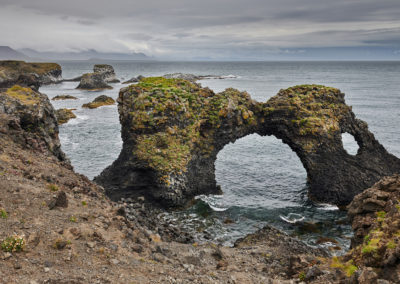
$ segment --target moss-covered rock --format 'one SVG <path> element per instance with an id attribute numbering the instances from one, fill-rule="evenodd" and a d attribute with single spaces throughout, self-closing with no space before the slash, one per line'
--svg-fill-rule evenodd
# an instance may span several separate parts
<path id="1" fill-rule="evenodd" d="M 52 100 L 76 100 L 79 99 L 75 97 L 70 95 L 58 95 L 54 97 L 53 96 Z"/>
<path id="2" fill-rule="evenodd" d="M 257 133 L 261 135 L 273 135 L 279 138 L 296 152 L 307 171 L 310 185 L 310 195 L 317 200 L 334 203 L 339 205 L 348 204 L 355 195 L 383 176 L 400 170 L 400 161 L 395 157 L 387 153 L 368 130 L 366 123 L 356 119 L 349 106 L 345 104 L 343 93 L 336 89 L 317 85 L 296 86 L 282 91 L 265 103 L 259 103 L 251 99 L 248 93 L 229 88 L 218 94 L 193 82 L 177 79 L 166 79 L 161 77 L 143 78 L 138 84 L 121 89 L 118 100 L 123 142 L 123 149 L 118 159 L 95 180 L 104 185 L 112 197 L 116 199 L 124 195 L 143 194 L 160 201 L 163 205 L 172 206 L 180 205 L 197 194 L 214 193 L 218 192 L 215 180 L 215 162 L 217 154 L 225 145 L 251 133 Z M 349 155 L 343 148 L 341 135 L 344 131 L 354 135 L 361 148 L 356 156 Z"/>
<path id="3" fill-rule="evenodd" d="M 23 87 L 16 85 L 3 92 L 0 91 L 0 133 L 10 136 L 18 143 L 24 147 L 33 149 L 45 153 L 49 153 L 55 156 L 62 161 L 66 160 L 64 153 L 61 151 L 61 147 L 58 135 L 58 126 L 55 115 L 55 111 L 46 95 L 37 92 L 27 87 Z"/>
<path id="4" fill-rule="evenodd" d="M 103 95 L 96 97 L 93 102 L 85 104 L 82 105 L 83 108 L 87 108 L 92 109 L 97 108 L 102 106 L 111 105 L 115 104 L 115 100 L 113 98 Z"/>
<path id="5" fill-rule="evenodd" d="M 352 240 L 352 249 L 342 258 L 346 261 L 352 261 L 361 269 L 372 267 L 378 275 L 379 278 L 384 278 L 398 284 L 400 281 L 400 270 L 399 266 L 400 258 L 400 175 L 395 175 L 390 177 L 386 177 L 381 180 L 372 187 L 357 195 L 348 207 L 348 213 L 351 220 L 354 233 Z"/>
<path id="6" fill-rule="evenodd" d="M 62 108 L 64 109 L 60 109 L 56 110 L 56 115 L 58 123 L 59 124 L 63 124 L 67 123 L 70 119 L 72 119 L 76 118 L 76 116 L 72 111 L 77 109 L 72 109 Z"/>
<path id="7" fill-rule="evenodd" d="M 0 88 L 8 88 L 16 84 L 33 88 L 34 90 L 38 90 L 39 86 L 45 84 L 56 83 L 62 80 L 61 76 L 62 72 L 60 65 L 55 63 L 27 63 L 23 61 L 0 61 Z"/>

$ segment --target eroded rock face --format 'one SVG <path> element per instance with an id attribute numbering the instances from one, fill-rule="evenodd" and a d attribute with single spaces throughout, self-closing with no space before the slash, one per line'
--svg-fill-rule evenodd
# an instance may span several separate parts
<path id="1" fill-rule="evenodd" d="M 352 250 L 344 257 L 347 259 L 352 259 L 357 266 L 365 268 L 371 267 L 378 272 L 378 276 L 396 283 L 400 283 L 400 182 L 400 175 L 393 175 L 395 176 L 385 177 L 370 188 L 357 195 L 348 207 L 348 214 L 352 222 L 354 233 L 352 240 Z"/>
<path id="2" fill-rule="evenodd" d="M 0 133 L 10 136 L 19 144 L 34 150 L 55 155 L 60 161 L 66 161 L 65 155 L 62 151 L 58 135 L 58 127 L 54 109 L 46 95 L 42 94 L 31 89 L 31 88 L 16 85 L 0 93 Z"/>
<path id="3" fill-rule="evenodd" d="M 27 63 L 23 61 L 0 61 L 0 88 L 9 88 L 16 85 L 26 86 L 38 91 L 39 86 L 42 85 L 61 82 L 62 78 L 62 74 L 61 65 L 54 63 Z"/>
<path id="4" fill-rule="evenodd" d="M 77 109 L 71 109 L 63 108 L 61 109 L 57 109 L 56 112 L 55 112 L 58 123 L 59 124 L 63 124 L 67 123 L 70 119 L 72 119 L 76 118 L 76 115 L 72 111 Z"/>
<path id="5" fill-rule="evenodd" d="M 216 185 L 214 164 L 218 153 L 225 145 L 249 134 L 274 135 L 288 145 L 296 152 L 307 171 L 310 197 L 318 201 L 328 202 L 340 205 L 347 205 L 357 193 L 370 186 L 382 177 L 400 171 L 400 161 L 385 150 L 368 130 L 366 123 L 356 119 L 350 107 L 345 104 L 344 94 L 336 89 L 317 85 L 298 86 L 281 91 L 266 103 L 259 103 L 251 99 L 248 93 L 232 89 L 216 94 L 212 91 L 197 84 L 180 79 L 144 78 L 138 84 L 121 89 L 118 100 L 123 143 L 123 148 L 118 159 L 95 180 L 104 186 L 112 198 L 140 194 L 159 201 L 163 206 L 177 206 L 182 205 L 196 195 L 221 192 Z M 348 154 L 343 148 L 341 135 L 344 131 L 354 135 L 360 147 L 358 154 L 354 156 Z"/>

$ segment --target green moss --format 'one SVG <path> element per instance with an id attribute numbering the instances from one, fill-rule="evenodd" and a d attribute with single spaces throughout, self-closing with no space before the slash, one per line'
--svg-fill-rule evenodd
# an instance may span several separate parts
<path id="1" fill-rule="evenodd" d="M 395 249 L 397 245 L 396 244 L 392 239 L 391 241 L 389 241 L 386 245 L 387 248 L 390 249 Z"/>
<path id="2" fill-rule="evenodd" d="M 47 187 L 49 190 L 55 192 L 59 190 L 59 187 L 55 184 L 48 184 Z"/>
<path id="3" fill-rule="evenodd" d="M 2 209 L 0 211 L 0 218 L 5 219 L 9 218 L 8 217 L 8 214 L 6 210 Z"/>
<path id="4" fill-rule="evenodd" d="M 17 61 L 10 60 L 6 61 L 0 61 L 0 72 L 15 72 L 15 71 L 23 73 L 34 73 L 39 75 L 43 75 L 51 71 L 56 70 L 61 70 L 61 66 L 59 64 L 55 63 L 27 63 L 23 61 Z"/>
<path id="5" fill-rule="evenodd" d="M 131 85 L 128 90 L 133 109 L 130 113 L 131 128 L 139 135 L 134 153 L 139 158 L 148 162 L 149 166 L 164 173 L 181 173 L 186 171 L 186 167 L 192 156 L 191 150 L 195 149 L 200 151 L 204 154 L 210 153 L 213 149 L 212 144 L 212 136 L 215 130 L 220 127 L 228 115 L 234 115 L 237 119 L 238 124 L 253 125 L 256 121 L 254 113 L 250 108 L 251 99 L 249 95 L 230 88 L 215 95 L 211 90 L 201 88 L 196 84 L 180 79 L 167 79 L 160 77 L 152 77 L 141 80 L 137 85 Z"/>
<path id="6" fill-rule="evenodd" d="M 372 238 L 372 239 L 368 241 L 368 243 L 364 246 L 363 246 L 361 251 L 362 251 L 363 254 L 370 254 L 374 253 L 378 250 L 379 246 L 378 245 L 380 241 L 380 238 Z"/>
<path id="7" fill-rule="evenodd" d="M 345 273 L 347 277 L 350 277 L 357 271 L 358 267 L 354 265 L 353 260 L 351 260 L 345 263 L 343 263 L 339 257 L 335 256 L 332 259 L 331 263 L 331 267 L 333 268 L 337 268 L 341 269 Z"/>
<path id="8" fill-rule="evenodd" d="M 39 94 L 32 90 L 31 88 L 27 87 L 22 87 L 18 85 L 15 85 L 9 89 L 4 93 L 8 96 L 18 100 L 19 101 L 23 104 L 30 105 L 37 104 L 41 101 L 40 100 Z"/>

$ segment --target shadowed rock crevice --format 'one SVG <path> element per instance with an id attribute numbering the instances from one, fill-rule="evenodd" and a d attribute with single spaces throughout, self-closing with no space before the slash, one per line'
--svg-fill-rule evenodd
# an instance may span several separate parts
<path id="1" fill-rule="evenodd" d="M 314 200 L 342 205 L 348 204 L 357 193 L 370 186 L 382 177 L 400 171 L 400 161 L 385 150 L 368 130 L 366 122 L 356 119 L 350 107 L 345 104 L 344 95 L 337 89 L 314 85 L 298 86 L 281 91 L 266 103 L 253 101 L 248 93 L 232 89 L 216 94 L 208 88 L 201 88 L 199 84 L 179 79 L 147 78 L 134 85 L 121 89 L 118 101 L 123 143 L 123 148 L 118 159 L 99 176 L 94 180 L 104 186 L 111 197 L 115 199 L 125 196 L 141 194 L 156 200 L 164 206 L 180 206 L 198 194 L 220 193 L 215 180 L 215 161 L 218 153 L 225 145 L 249 134 L 274 135 L 288 145 L 299 157 L 308 175 L 309 195 Z M 357 156 L 349 155 L 343 147 L 341 134 L 347 132 L 354 136 L 360 147 Z"/>

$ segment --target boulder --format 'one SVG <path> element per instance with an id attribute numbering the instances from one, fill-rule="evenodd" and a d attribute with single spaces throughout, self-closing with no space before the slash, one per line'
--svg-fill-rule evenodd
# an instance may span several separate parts
<path id="1" fill-rule="evenodd" d="M 41 85 L 56 83 L 60 82 L 62 80 L 61 76 L 62 72 L 60 65 L 55 63 L 27 63 L 23 61 L 15 61 L 9 60 L 7 61 L 0 61 L 0 88 L 9 88 L 15 85 L 17 85 L 29 87 L 37 91 Z"/>
<path id="2" fill-rule="evenodd" d="M 295 86 L 281 91 L 264 104 L 252 100 L 248 93 L 229 88 L 218 94 L 193 82 L 180 79 L 168 79 L 158 77 L 142 79 L 138 84 L 121 89 L 118 100 L 118 107 L 122 129 L 123 148 L 117 160 L 94 180 L 104 186 L 112 200 L 133 195 L 145 195 L 148 199 L 157 201 L 163 206 L 181 206 L 198 194 L 215 194 L 220 192 L 215 180 L 215 161 L 218 153 L 225 145 L 249 134 L 274 135 L 288 145 L 299 157 L 308 175 L 309 195 L 313 200 L 331 203 L 343 206 L 351 202 L 354 196 L 370 186 L 384 176 L 400 172 L 400 160 L 387 152 L 368 130 L 367 124 L 356 118 L 350 107 L 345 104 L 344 95 L 338 89 L 316 85 Z M 360 147 L 357 155 L 349 155 L 343 147 L 341 136 L 346 131 L 354 136 Z"/>
<path id="3" fill-rule="evenodd" d="M 103 95 L 96 97 L 93 102 L 87 104 L 83 104 L 82 107 L 84 108 L 88 108 L 92 109 L 107 105 L 111 105 L 115 104 L 115 100 L 113 98 Z"/>
<path id="4" fill-rule="evenodd" d="M 16 85 L 3 92 L 0 91 L 0 131 L 12 137 L 16 143 L 39 152 L 52 154 L 62 161 L 68 161 L 61 149 L 61 145 L 58 136 L 58 126 L 55 111 L 47 96 L 31 89 L 31 88 Z"/>
<path id="5" fill-rule="evenodd" d="M 60 109 L 56 110 L 56 115 L 58 124 L 62 124 L 66 123 L 71 119 L 77 118 L 76 117 L 76 116 L 72 111 L 77 109 L 72 109 L 62 108 L 64 109 Z"/>
<path id="6" fill-rule="evenodd" d="M 107 83 L 117 83 L 121 81 L 117 79 L 116 76 L 114 69 L 111 65 L 103 64 L 96 64 L 93 69 L 94 73 L 101 73 L 103 76 L 103 80 Z"/>
<path id="7" fill-rule="evenodd" d="M 88 73 L 83 75 L 77 88 L 78 89 L 93 90 L 112 89 L 112 87 L 107 84 L 104 80 L 104 77 L 102 73 Z"/>

